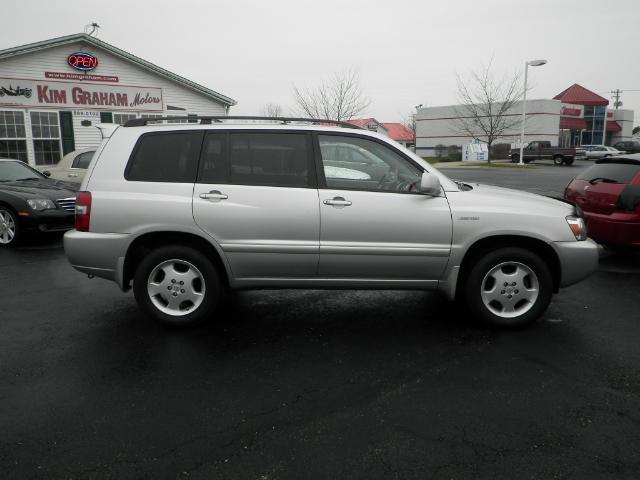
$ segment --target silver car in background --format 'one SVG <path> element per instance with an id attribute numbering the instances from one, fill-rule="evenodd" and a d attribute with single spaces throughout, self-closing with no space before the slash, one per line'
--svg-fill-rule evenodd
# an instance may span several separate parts
<path id="1" fill-rule="evenodd" d="M 585 155 L 587 159 L 591 160 L 595 160 L 603 158 L 614 156 L 626 153 L 610 146 L 598 145 L 584 145 L 581 147 L 585 149 Z"/>
<path id="2" fill-rule="evenodd" d="M 199 124 L 147 124 L 144 118 L 115 129 L 96 152 L 77 197 L 76 229 L 65 234 L 64 248 L 71 264 L 81 272 L 115 281 L 125 291 L 133 285 L 134 297 L 145 312 L 166 325 L 189 326 L 209 319 L 227 289 L 271 288 L 419 289 L 441 291 L 448 299 L 462 301 L 476 317 L 493 326 L 520 327 L 541 317 L 557 290 L 582 280 L 598 267 L 598 247 L 587 237 L 584 221 L 572 205 L 538 195 L 494 187 L 454 182 L 418 156 L 382 135 L 337 122 L 293 119 L 267 119 L 258 123 L 234 123 L 238 117 L 199 117 Z"/>

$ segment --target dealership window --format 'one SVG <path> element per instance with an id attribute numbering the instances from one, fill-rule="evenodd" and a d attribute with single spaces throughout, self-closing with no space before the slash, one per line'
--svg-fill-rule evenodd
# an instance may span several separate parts
<path id="1" fill-rule="evenodd" d="M 15 111 L 0 111 L 0 158 L 9 158 L 21 160 L 27 162 L 28 158 L 26 140 L 25 118 L 23 112 Z"/>
<path id="2" fill-rule="evenodd" d="M 187 117 L 183 115 L 179 115 L 181 116 L 175 116 L 176 117 L 176 118 L 169 120 L 168 120 L 165 122 L 171 124 L 175 123 L 180 124 L 185 123 L 189 123 L 189 121 Z M 173 114 L 168 116 L 174 116 Z"/>
<path id="3" fill-rule="evenodd" d="M 55 165 L 61 158 L 61 149 L 59 119 L 57 112 L 30 112 L 31 127 L 32 131 L 35 160 L 36 165 Z"/>
<path id="4" fill-rule="evenodd" d="M 141 114 L 139 118 L 146 119 L 160 118 L 164 115 L 160 114 Z M 151 121 L 147 123 L 150 124 L 158 124 L 163 122 L 161 121 L 159 121 L 155 122 Z"/>
<path id="5" fill-rule="evenodd" d="M 127 121 L 138 118 L 136 113 L 135 113 L 113 113 L 113 123 L 124 125 Z"/>

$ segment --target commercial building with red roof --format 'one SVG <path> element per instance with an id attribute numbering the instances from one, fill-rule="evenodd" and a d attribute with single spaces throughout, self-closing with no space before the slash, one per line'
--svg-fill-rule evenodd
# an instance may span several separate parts
<path id="1" fill-rule="evenodd" d="M 401 123 L 391 123 L 387 122 L 383 123 L 378 121 L 374 118 L 365 118 L 361 119 L 353 119 L 346 121 L 358 127 L 384 134 L 408 148 L 415 146 L 415 133 L 405 125 Z"/>
<path id="2" fill-rule="evenodd" d="M 567 147 L 572 146 L 603 143 L 603 133 L 606 129 L 605 144 L 611 145 L 619 141 L 631 139 L 633 126 L 634 114 L 633 110 L 607 109 L 610 100 L 578 84 L 573 84 L 551 99 L 526 100 L 525 142 L 536 140 L 550 141 L 554 145 Z M 423 156 L 432 156 L 436 146 L 461 145 L 475 141 L 487 141 L 481 131 L 475 132 L 476 137 L 471 136 L 460 127 L 463 122 L 469 124 L 467 120 L 470 116 L 463 105 L 450 105 L 450 106 L 422 108 L 418 110 L 416 120 L 416 151 Z M 518 120 L 522 111 L 522 102 L 516 102 L 505 114 L 514 120 L 512 127 L 506 130 L 494 143 L 518 143 L 520 136 L 520 124 Z"/>

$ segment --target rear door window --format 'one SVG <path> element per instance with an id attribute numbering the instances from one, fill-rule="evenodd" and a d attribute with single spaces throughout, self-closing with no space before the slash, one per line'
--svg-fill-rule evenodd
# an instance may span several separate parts
<path id="1" fill-rule="evenodd" d="M 142 135 L 129 161 L 125 177 L 129 181 L 195 183 L 203 135 L 202 132 L 165 132 Z"/>
<path id="2" fill-rule="evenodd" d="M 576 179 L 594 183 L 619 183 L 626 184 L 630 183 L 637 174 L 640 173 L 640 165 L 635 164 L 617 163 L 612 163 L 608 162 L 606 163 L 596 164 L 592 166 L 579 175 Z"/>
<path id="3" fill-rule="evenodd" d="M 199 183 L 229 183 L 233 184 L 290 187 L 312 187 L 313 160 L 310 154 L 310 135 L 303 133 L 256 132 L 231 132 L 227 134 L 223 133 L 208 134 L 204 141 L 199 179 Z"/>

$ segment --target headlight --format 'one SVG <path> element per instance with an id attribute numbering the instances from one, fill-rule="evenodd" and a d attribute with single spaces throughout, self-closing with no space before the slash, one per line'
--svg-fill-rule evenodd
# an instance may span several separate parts
<path id="1" fill-rule="evenodd" d="M 53 201 L 48 199 L 28 199 L 27 202 L 28 204 L 33 210 L 40 211 L 48 209 L 57 209 Z"/>
<path id="2" fill-rule="evenodd" d="M 587 239 L 587 232 L 586 225 L 582 217 L 572 216 L 567 216 L 566 220 L 572 232 L 577 240 L 581 241 Z"/>

